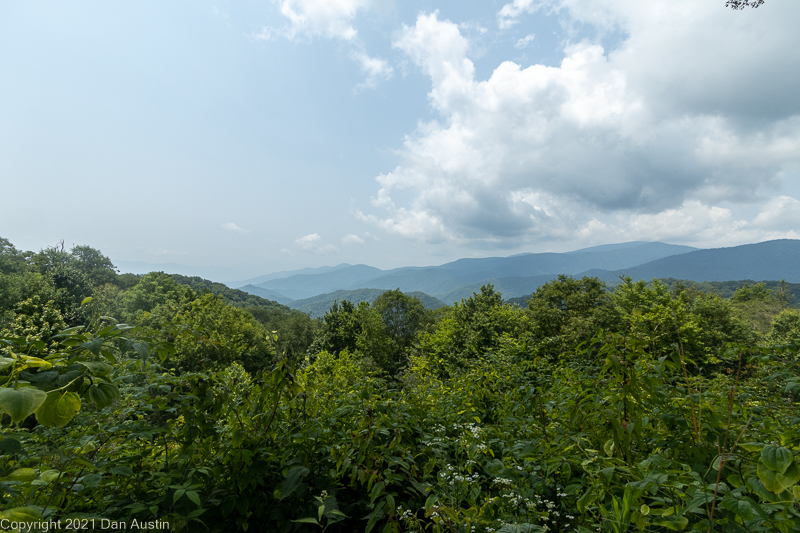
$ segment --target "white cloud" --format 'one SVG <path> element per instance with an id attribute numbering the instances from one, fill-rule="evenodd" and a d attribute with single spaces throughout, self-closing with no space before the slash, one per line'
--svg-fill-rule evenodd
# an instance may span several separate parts
<path id="1" fill-rule="evenodd" d="M 330 244 L 321 244 L 322 237 L 318 233 L 313 233 L 296 239 L 295 242 L 302 250 L 319 255 L 325 255 L 334 254 L 338 251 L 337 247 Z"/>
<path id="2" fill-rule="evenodd" d="M 742 14 L 691 0 L 656 0 L 646 5 L 630 0 L 563 0 L 546 3 L 574 21 L 620 27 L 627 36 L 616 50 L 608 52 L 599 44 L 583 41 L 568 45 L 560 67 L 532 66 L 524 68 L 510 61 L 501 62 L 487 80 L 478 80 L 469 54 L 470 44 L 454 23 L 439 19 L 438 13 L 420 15 L 413 27 L 404 26 L 393 44 L 432 80 L 429 101 L 441 118 L 422 124 L 405 139 L 401 165 L 377 178 L 380 188 L 373 200 L 373 212 L 356 214 L 384 230 L 415 240 L 483 243 L 487 246 L 518 246 L 521 242 L 587 237 L 602 230 L 618 235 L 657 235 L 688 240 L 695 227 L 698 239 L 721 239 L 726 227 L 741 237 L 766 235 L 766 215 L 757 223 L 737 214 L 737 206 L 765 201 L 764 192 L 779 187 L 787 168 L 800 162 L 800 50 L 794 44 L 794 20 L 800 19 L 800 3 L 773 4 L 775 11 L 743 20 Z M 514 20 L 544 4 L 518 1 L 501 9 L 499 20 Z M 411 200 L 399 202 L 398 190 Z"/>
<path id="3" fill-rule="evenodd" d="M 321 240 L 321 236 L 317 233 L 313 233 L 296 239 L 295 242 L 299 245 L 304 248 L 308 248 L 314 246 L 317 242 Z"/>
<path id="4" fill-rule="evenodd" d="M 800 231 L 800 201 L 794 198 L 787 196 L 778 196 L 769 201 L 754 220 L 753 223 L 756 227 L 767 230 L 780 231 L 789 231 L 796 232 Z"/>
<path id="5" fill-rule="evenodd" d="M 225 229 L 225 230 L 241 234 L 247 234 L 251 233 L 250 231 L 240 227 L 232 222 L 228 222 L 221 225 L 221 228 Z"/>
<path id="6" fill-rule="evenodd" d="M 502 28 L 508 28 L 519 22 L 519 16 L 526 12 L 531 13 L 535 8 L 532 0 L 515 0 L 510 4 L 505 4 L 498 13 L 498 25 Z"/>
<path id="7" fill-rule="evenodd" d="M 352 59 L 359 63 L 362 71 L 366 76 L 365 81 L 359 86 L 367 88 L 373 88 L 377 86 L 378 82 L 387 80 L 391 78 L 393 74 L 393 68 L 389 65 L 387 61 L 376 57 L 372 57 L 362 50 L 356 50 L 351 55 Z"/>
<path id="8" fill-rule="evenodd" d="M 342 238 L 342 242 L 345 244 L 364 244 L 364 239 L 363 239 L 357 235 L 353 234 L 348 234 Z"/>
<path id="9" fill-rule="evenodd" d="M 523 49 L 530 45 L 530 43 L 532 43 L 535 38 L 535 34 L 529 34 L 523 38 L 519 39 L 515 45 L 515 47 L 519 49 Z"/>
<path id="10" fill-rule="evenodd" d="M 349 41 L 356 39 L 358 31 L 351 25 L 358 12 L 369 8 L 374 4 L 374 0 L 279 0 L 280 13 L 290 21 L 287 36 L 291 38 L 301 35 L 312 37 L 319 36 L 342 39 Z"/>
<path id="11" fill-rule="evenodd" d="M 353 22 L 359 12 L 366 11 L 376 6 L 382 0 L 277 0 L 281 13 L 288 21 L 288 26 L 280 28 L 263 27 L 261 31 L 251 35 L 251 39 L 268 41 L 280 36 L 293 40 L 301 38 L 312 38 L 319 37 L 342 40 L 350 44 L 351 49 L 350 58 L 358 64 L 366 79 L 356 87 L 360 89 L 375 88 L 379 82 L 390 79 L 393 74 L 393 68 L 386 60 L 371 56 L 365 51 Z"/>

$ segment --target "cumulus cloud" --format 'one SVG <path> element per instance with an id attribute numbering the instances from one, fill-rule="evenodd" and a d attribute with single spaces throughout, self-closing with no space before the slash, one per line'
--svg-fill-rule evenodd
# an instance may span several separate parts
<path id="1" fill-rule="evenodd" d="M 295 242 L 299 245 L 304 248 L 308 248 L 314 246 L 317 242 L 321 240 L 321 236 L 317 233 L 313 233 L 296 239 Z"/>
<path id="2" fill-rule="evenodd" d="M 342 238 L 342 242 L 345 244 L 362 244 L 366 241 L 357 235 L 353 234 L 348 234 Z"/>
<path id="3" fill-rule="evenodd" d="M 519 17 L 524 13 L 529 13 L 534 11 L 538 6 L 534 4 L 533 0 L 514 0 L 512 3 L 504 5 L 498 13 L 498 25 L 504 29 L 510 27 L 519 22 Z"/>
<path id="4" fill-rule="evenodd" d="M 386 60 L 371 56 L 365 51 L 353 22 L 359 12 L 366 11 L 374 7 L 380 0 L 279 0 L 278 5 L 281 13 L 288 21 L 288 25 L 282 28 L 265 27 L 251 36 L 252 39 L 268 41 L 280 37 L 291 39 L 323 37 L 343 40 L 351 46 L 350 58 L 357 63 L 366 77 L 364 81 L 358 85 L 359 89 L 376 87 L 379 82 L 390 79 L 393 74 L 393 69 Z"/>
<path id="5" fill-rule="evenodd" d="M 288 19 L 290 24 L 287 35 L 291 38 L 302 35 L 312 37 L 319 36 L 349 40 L 354 40 L 357 36 L 357 30 L 352 26 L 352 21 L 360 10 L 369 9 L 375 0 L 279 0 L 280 13 Z"/>
<path id="6" fill-rule="evenodd" d="M 420 14 L 414 26 L 403 26 L 393 45 L 430 78 L 429 103 L 441 118 L 423 123 L 405 139 L 400 166 L 376 178 L 380 186 L 369 213 L 357 212 L 358 217 L 390 232 L 425 242 L 481 242 L 489 246 L 516 246 L 524 240 L 540 241 L 588 236 L 602 230 L 619 235 L 687 235 L 697 228 L 707 239 L 726 228 L 740 235 L 767 227 L 767 214 L 759 222 L 742 220 L 721 202 L 737 206 L 763 199 L 763 191 L 779 186 L 787 168 L 800 162 L 800 49 L 794 46 L 794 20 L 800 19 L 800 3 L 774 4 L 774 10 L 747 19 L 723 6 L 686 0 L 655 0 L 645 6 L 633 0 L 554 0 L 550 2 L 516 1 L 503 7 L 497 17 L 506 25 L 543 6 L 575 21 L 621 27 L 628 37 L 611 53 L 598 43 L 582 41 L 566 45 L 560 67 L 533 65 L 525 68 L 511 61 L 500 63 L 488 79 L 478 80 L 469 54 L 470 44 L 453 22 L 439 19 L 438 13 Z M 399 190 L 410 201 L 397 202 Z"/>
<path id="7" fill-rule="evenodd" d="M 228 222 L 221 225 L 221 228 L 225 229 L 225 230 L 241 234 L 249 234 L 250 231 L 240 227 L 232 222 Z"/>
<path id="8" fill-rule="evenodd" d="M 800 201 L 794 198 L 787 196 L 778 196 L 770 200 L 764 207 L 753 222 L 754 226 L 762 229 L 774 231 L 785 231 L 796 232 L 800 231 Z"/>
<path id="9" fill-rule="evenodd" d="M 312 233 L 296 239 L 295 243 L 304 251 L 320 255 L 326 255 L 335 253 L 338 251 L 337 247 L 330 244 L 321 244 L 322 237 L 316 233 Z"/>
<path id="10" fill-rule="evenodd" d="M 360 66 L 362 71 L 366 76 L 365 80 L 359 87 L 372 88 L 376 87 L 379 82 L 387 80 L 391 78 L 393 74 L 393 68 L 389 65 L 387 61 L 379 58 L 370 56 L 362 50 L 356 50 L 351 54 L 351 58 L 357 62 Z"/>

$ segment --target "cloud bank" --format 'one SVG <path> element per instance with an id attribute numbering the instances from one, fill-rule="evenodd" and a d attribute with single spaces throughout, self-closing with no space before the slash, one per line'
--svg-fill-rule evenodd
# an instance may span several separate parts
<path id="1" fill-rule="evenodd" d="M 517 0 L 498 11 L 498 26 L 508 28 L 541 10 L 560 14 L 566 24 L 594 24 L 602 30 L 620 30 L 626 36 L 618 48 L 607 50 L 598 42 L 580 41 L 566 45 L 560 67 L 533 65 L 525 68 L 511 61 L 501 62 L 487 80 L 477 80 L 468 42 L 457 25 L 435 13 L 420 14 L 414 26 L 403 26 L 393 44 L 430 78 L 429 103 L 440 119 L 422 123 L 405 140 L 400 165 L 377 178 L 380 188 L 372 202 L 374 210 L 357 215 L 384 230 L 427 243 L 448 242 L 511 248 L 526 242 L 569 240 L 602 241 L 639 238 L 701 243 L 792 236 L 792 227 L 780 213 L 796 212 L 797 200 L 788 196 L 769 198 L 800 171 L 800 49 L 796 45 L 794 21 L 800 20 L 800 3 L 776 1 L 769 9 L 736 13 L 719 3 L 688 0 L 655 0 L 646 4 L 630 0 Z M 742 206 L 761 206 L 756 217 L 737 214 Z"/>

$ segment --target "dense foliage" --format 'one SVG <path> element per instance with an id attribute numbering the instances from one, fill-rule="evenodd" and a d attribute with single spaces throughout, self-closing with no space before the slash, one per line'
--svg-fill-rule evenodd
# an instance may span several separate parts
<path id="1" fill-rule="evenodd" d="M 490 285 L 455 305 L 432 311 L 401 291 L 387 291 L 371 303 L 336 302 L 320 320 L 276 306 L 233 305 L 198 282 L 186 283 L 159 272 L 140 277 L 118 275 L 109 260 L 90 247 L 23 252 L 0 239 L 0 399 L 2 434 L 0 451 L 0 528 L 11 531 L 45 531 L 57 522 L 61 529 L 139 529 L 185 531 L 395 531 L 467 532 L 800 531 L 800 358 L 800 313 L 766 285 L 746 286 L 727 298 L 682 286 L 624 280 L 611 291 L 598 279 L 561 277 L 537 289 L 526 308 L 507 305 Z"/>

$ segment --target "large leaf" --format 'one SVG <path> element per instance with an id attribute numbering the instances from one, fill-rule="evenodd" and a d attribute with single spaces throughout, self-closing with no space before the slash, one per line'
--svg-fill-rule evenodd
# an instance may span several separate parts
<path id="1" fill-rule="evenodd" d="M 93 385 L 87 390 L 86 395 L 100 409 L 112 404 L 114 400 L 120 398 L 120 394 L 118 389 L 115 385 L 106 383 L 98 383 L 100 384 Z"/>
<path id="2" fill-rule="evenodd" d="M 0 408 L 8 414 L 11 418 L 12 422 L 20 422 L 37 410 L 45 401 L 47 397 L 47 393 L 38 389 L 28 387 L 19 389 L 0 388 Z"/>
<path id="3" fill-rule="evenodd" d="M 725 497 L 721 503 L 722 507 L 733 513 L 742 517 L 746 521 L 752 520 L 756 515 L 755 511 L 749 502 L 731 497 Z"/>
<path id="4" fill-rule="evenodd" d="M 655 525 L 661 526 L 674 531 L 681 531 L 687 527 L 689 520 L 683 516 L 672 515 L 664 517 L 654 517 L 651 522 Z"/>
<path id="5" fill-rule="evenodd" d="M 794 460 L 792 452 L 786 448 L 768 445 L 761 450 L 761 460 L 764 465 L 771 470 L 784 474 L 789 466 L 793 464 Z"/>
<path id="6" fill-rule="evenodd" d="M 233 434 L 231 439 L 233 447 L 238 448 L 247 436 L 247 432 L 241 429 L 237 429 Z"/>
<path id="7" fill-rule="evenodd" d="M 11 481 L 25 482 L 29 482 L 35 480 L 37 476 L 37 474 L 35 470 L 31 468 L 21 468 L 15 470 L 6 477 L 6 480 Z"/>
<path id="8" fill-rule="evenodd" d="M 48 369 L 52 367 L 51 363 L 43 359 L 37 357 L 29 356 L 22 356 L 22 360 L 28 367 Z"/>
<path id="9" fill-rule="evenodd" d="M 758 464 L 757 474 L 766 489 L 774 494 L 778 494 L 791 487 L 800 480 L 800 467 L 793 461 L 783 474 L 768 468 L 762 463 Z"/>
<path id="10" fill-rule="evenodd" d="M 51 427 L 63 427 L 79 412 L 81 405 L 80 397 L 75 392 L 68 392 L 62 393 L 58 390 L 47 394 L 46 400 L 36 412 L 36 419 L 43 425 Z"/>
<path id="11" fill-rule="evenodd" d="M 281 500 L 285 499 L 293 493 L 298 487 L 304 477 L 310 473 L 309 469 L 302 466 L 295 466 L 290 469 L 282 483 L 281 482 L 280 487 Z"/>
<path id="12" fill-rule="evenodd" d="M 42 520 L 42 515 L 41 508 L 37 507 L 16 507 L 18 508 L 7 509 L 1 512 L 0 513 L 0 519 L 25 523 L 36 522 Z"/>
<path id="13" fill-rule="evenodd" d="M 21 443 L 16 439 L 9 437 L 5 437 L 0 443 L 0 450 L 1 450 L 10 454 L 28 454 L 22 447 Z"/>
<path id="14" fill-rule="evenodd" d="M 79 364 L 89 369 L 92 374 L 99 376 L 105 376 L 111 373 L 113 367 L 105 362 L 95 361 L 80 361 Z"/>

